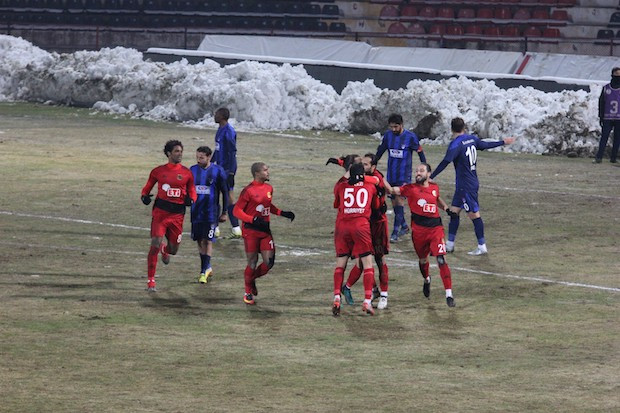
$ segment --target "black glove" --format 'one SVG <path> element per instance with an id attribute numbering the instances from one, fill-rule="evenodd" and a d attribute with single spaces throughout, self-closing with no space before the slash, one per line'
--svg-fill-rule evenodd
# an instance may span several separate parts
<path id="1" fill-rule="evenodd" d="M 385 188 L 377 185 L 377 195 L 380 199 L 381 198 L 385 195 Z"/>
<path id="2" fill-rule="evenodd" d="M 184 201 L 184 205 L 187 206 L 191 206 L 192 204 L 192 200 L 190 196 L 188 195 L 186 195 Z"/>
<path id="3" fill-rule="evenodd" d="M 385 214 L 387 211 L 387 205 L 385 202 L 380 206 L 380 210 L 382 214 Z"/>
<path id="4" fill-rule="evenodd" d="M 453 212 L 449 207 L 448 209 L 447 207 L 446 212 L 451 218 L 458 218 L 459 216 L 459 214 L 455 212 Z"/>
<path id="5" fill-rule="evenodd" d="M 232 188 L 234 188 L 235 178 L 234 174 L 228 174 L 227 179 L 227 185 L 229 190 Z"/>
<path id="6" fill-rule="evenodd" d="M 295 214 L 291 211 L 282 211 L 280 215 L 286 218 L 290 219 L 291 222 L 294 221 L 295 217 Z"/>
<path id="7" fill-rule="evenodd" d="M 149 205 L 151 203 L 151 199 L 152 195 L 148 194 L 150 195 L 144 195 L 141 197 L 141 201 L 142 201 L 144 205 Z"/>
<path id="8" fill-rule="evenodd" d="M 252 226 L 256 229 L 260 231 L 269 232 L 269 223 L 258 216 L 254 216 L 252 223 Z"/>
<path id="9" fill-rule="evenodd" d="M 339 165 L 339 160 L 336 158 L 329 158 L 326 163 L 325 165 L 327 165 L 331 163 L 338 165 Z"/>

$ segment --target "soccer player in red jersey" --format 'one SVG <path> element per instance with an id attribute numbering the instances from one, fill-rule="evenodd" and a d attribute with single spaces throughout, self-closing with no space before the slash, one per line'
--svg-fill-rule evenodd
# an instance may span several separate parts
<path id="1" fill-rule="evenodd" d="M 338 209 L 335 226 L 334 237 L 335 248 L 337 257 L 334 273 L 334 297 L 332 312 L 334 316 L 340 316 L 340 297 L 344 274 L 349 257 L 357 258 L 360 262 L 357 264 L 363 269 L 365 298 L 361 308 L 363 312 L 373 315 L 374 311 L 371 303 L 374 280 L 374 269 L 372 263 L 373 246 L 370 229 L 370 221 L 371 209 L 379 207 L 379 200 L 376 187 L 373 183 L 365 182 L 364 168 L 361 163 L 348 163 L 346 159 L 344 165 L 347 170 L 344 175 L 334 186 L 334 208 Z"/>
<path id="2" fill-rule="evenodd" d="M 244 242 L 247 260 L 247 265 L 244 272 L 245 290 L 243 301 L 249 305 L 255 304 L 254 296 L 258 294 L 256 286 L 256 279 L 266 274 L 273 267 L 275 260 L 275 246 L 269 225 L 271 214 L 281 215 L 293 221 L 296 215 L 290 211 L 283 211 L 272 204 L 273 188 L 268 182 L 270 177 L 268 166 L 262 162 L 257 162 L 250 167 L 254 180 L 242 190 L 233 210 L 234 215 L 243 222 L 242 235 Z M 257 268 L 258 256 L 259 251 L 262 257 L 262 263 Z"/>
<path id="3" fill-rule="evenodd" d="M 379 302 L 376 309 L 387 309 L 388 285 L 389 276 L 387 264 L 383 261 L 383 257 L 389 253 L 389 235 L 388 220 L 386 214 L 387 209 L 386 200 L 386 182 L 383 174 L 376 169 L 377 161 L 375 154 L 371 153 L 367 153 L 362 159 L 365 174 L 376 177 L 379 182 L 377 185 L 377 191 L 379 198 L 379 207 L 372 210 L 370 218 L 370 227 L 373 246 L 374 258 L 379 270 L 379 283 L 380 290 L 374 286 L 373 291 L 373 299 L 379 296 Z M 359 266 L 355 265 L 352 269 L 346 282 L 342 289 L 343 294 L 347 303 L 352 305 L 354 302 L 351 292 L 351 288 L 357 281 L 360 277 L 362 272 Z"/>
<path id="4" fill-rule="evenodd" d="M 169 264 L 169 255 L 175 255 L 181 242 L 183 222 L 186 207 L 196 200 L 197 196 L 192 175 L 189 169 L 181 165 L 183 146 L 179 140 L 169 140 L 164 147 L 164 153 L 168 159 L 168 163 L 157 167 L 152 170 L 146 183 L 141 192 L 141 200 L 145 205 L 149 205 L 151 201 L 150 191 L 157 182 L 158 189 L 152 212 L 151 233 L 151 244 L 147 260 L 148 276 L 147 291 L 152 292 L 156 291 L 155 276 L 158 252 L 162 253 L 162 263 Z M 167 243 L 163 242 L 164 235 L 167 239 Z"/>
<path id="5" fill-rule="evenodd" d="M 430 165 L 423 163 L 415 168 L 415 183 L 392 188 L 392 194 L 406 196 L 412 215 L 411 227 L 413 245 L 419 259 L 419 268 L 424 278 L 423 291 L 424 296 L 428 298 L 430 294 L 430 286 L 431 278 L 429 274 L 429 264 L 428 259 L 429 253 L 436 257 L 446 294 L 447 306 L 452 307 L 456 306 L 452 293 L 451 271 L 445 259 L 446 250 L 444 229 L 439 213 L 439 207 L 451 215 L 449 207 L 440 196 L 438 186 L 434 183 L 429 182 L 431 171 Z"/>

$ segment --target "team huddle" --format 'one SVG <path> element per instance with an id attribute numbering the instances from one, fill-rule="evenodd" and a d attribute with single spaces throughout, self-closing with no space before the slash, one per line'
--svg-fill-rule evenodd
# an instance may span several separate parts
<path id="1" fill-rule="evenodd" d="M 449 308 L 455 306 L 450 269 L 445 258 L 446 253 L 453 252 L 460 210 L 465 209 L 474 224 L 478 246 L 470 255 L 487 254 L 482 221 L 479 211 L 476 148 L 481 150 L 514 142 L 514 137 L 494 142 L 486 142 L 473 135 L 466 134 L 464 121 L 460 117 L 452 120 L 453 141 L 435 172 L 428 163 L 416 134 L 404 129 L 402 116 L 395 114 L 388 118 L 389 127 L 375 153 L 330 158 L 327 162 L 339 165 L 346 171 L 334 186 L 334 206 L 337 210 L 334 235 L 336 261 L 332 315 L 339 316 L 341 312 L 341 295 L 349 305 L 355 304 L 350 288 L 363 276 L 364 296 L 362 311 L 367 314 L 376 314 L 372 301 L 378 298 L 377 309 L 386 309 L 388 304 L 388 267 L 384 259 L 389 252 L 390 244 L 410 232 L 423 280 L 423 295 L 430 298 L 429 254 L 436 257 Z M 270 228 L 270 218 L 273 213 L 294 221 L 295 213 L 277 208 L 272 202 L 274 189 L 269 183 L 269 167 L 260 161 L 251 166 L 253 181 L 242 190 L 236 203 L 233 196 L 236 167 L 236 133 L 228 122 L 229 110 L 221 107 L 215 114 L 215 122 L 219 124 L 214 154 L 208 146 L 198 147 L 196 154 L 197 163 L 189 169 L 181 165 L 183 146 L 179 140 L 168 141 L 163 149 L 169 163 L 154 168 L 140 195 L 145 206 L 151 203 L 151 191 L 157 182 L 158 188 L 152 212 L 151 244 L 147 259 L 147 291 L 156 292 L 155 276 L 158 254 L 165 265 L 177 253 L 181 240 L 184 215 L 187 205 L 191 208 L 191 237 L 197 243 L 201 261 L 199 282 L 205 284 L 212 275 L 211 258 L 213 243 L 219 232 L 219 225 L 229 219 L 232 227 L 231 237 L 243 237 L 247 261 L 244 273 L 244 303 L 253 305 L 258 292 L 256 280 L 268 273 L 275 263 L 275 244 Z M 439 187 L 431 180 L 450 163 L 454 163 L 456 174 L 456 190 L 450 207 L 440 196 Z M 391 197 L 394 210 L 394 229 L 389 237 L 386 196 Z M 450 215 L 449 238 L 446 244 L 440 209 Z M 378 160 L 388 152 L 387 177 L 377 170 Z M 411 211 L 410 229 L 404 215 L 405 200 Z M 421 162 L 414 169 L 412 165 L 412 152 L 418 153 Z M 344 273 L 350 259 L 354 265 L 345 283 Z M 379 285 L 376 284 L 373 257 L 379 272 Z M 259 252 L 263 262 L 258 266 Z M 415 179 L 412 184 L 412 169 Z"/>

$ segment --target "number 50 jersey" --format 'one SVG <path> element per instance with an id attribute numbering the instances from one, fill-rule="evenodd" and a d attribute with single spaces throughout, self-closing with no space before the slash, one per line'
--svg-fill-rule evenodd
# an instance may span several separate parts
<path id="1" fill-rule="evenodd" d="M 338 181 L 334 187 L 334 208 L 338 208 L 338 212 L 336 222 L 350 220 L 358 218 L 363 218 L 370 220 L 372 209 L 379 208 L 379 199 L 377 196 L 377 190 L 374 184 L 363 181 L 353 185 L 349 184 L 347 179 L 343 177 Z"/>

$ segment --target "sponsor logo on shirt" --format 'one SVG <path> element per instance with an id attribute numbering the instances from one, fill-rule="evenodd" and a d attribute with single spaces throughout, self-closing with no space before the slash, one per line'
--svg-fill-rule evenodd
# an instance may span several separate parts
<path id="1" fill-rule="evenodd" d="M 390 149 L 389 152 L 389 156 L 393 158 L 398 158 L 402 159 L 404 156 L 404 152 L 403 150 L 395 149 Z"/>
<path id="2" fill-rule="evenodd" d="M 264 207 L 264 205 L 260 204 L 258 206 L 257 204 L 256 211 L 260 213 L 261 213 L 262 216 L 269 216 L 270 214 L 270 207 Z"/>
<path id="3" fill-rule="evenodd" d="M 365 212 L 365 208 L 344 208 L 343 212 L 346 214 L 362 214 Z"/>
<path id="4" fill-rule="evenodd" d="M 210 188 L 209 186 L 201 185 L 196 185 L 196 190 L 197 194 L 202 195 L 209 195 L 210 193 Z"/>
<path id="5" fill-rule="evenodd" d="M 461 142 L 463 144 L 461 145 L 466 145 L 474 142 L 474 140 L 473 139 L 469 139 Z"/>
<path id="6" fill-rule="evenodd" d="M 166 192 L 167 196 L 171 198 L 179 198 L 181 195 L 181 189 L 177 188 L 169 188 Z"/>
<path id="7" fill-rule="evenodd" d="M 436 204 L 432 204 L 428 203 L 425 199 L 420 199 L 417 201 L 417 205 L 421 207 L 423 212 L 430 213 L 435 213 L 437 209 Z"/>

